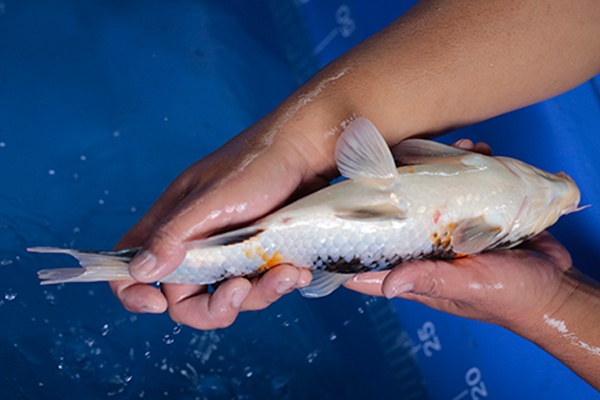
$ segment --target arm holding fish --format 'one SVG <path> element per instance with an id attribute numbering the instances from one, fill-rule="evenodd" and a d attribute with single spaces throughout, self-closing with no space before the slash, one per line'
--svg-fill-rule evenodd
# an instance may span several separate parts
<path id="1" fill-rule="evenodd" d="M 418 134 L 439 132 L 497 115 L 557 94 L 586 80 L 600 70 L 599 2 L 595 1 L 510 1 L 498 2 L 468 1 L 456 2 L 439 0 L 423 2 L 391 25 L 329 65 L 292 95 L 275 110 L 214 154 L 198 162 L 173 183 L 144 218 L 120 242 L 119 247 L 145 244 L 145 250 L 132 262 L 131 273 L 138 282 L 130 281 L 111 284 L 116 294 L 129 310 L 161 312 L 168 306 L 175 319 L 189 325 L 206 328 L 228 325 L 240 310 L 262 308 L 279 296 L 274 287 L 284 282 L 292 287 L 305 285 L 308 280 L 304 271 L 285 268 L 270 270 L 258 283 L 236 278 L 220 286 L 214 294 L 208 294 L 205 287 L 164 285 L 163 293 L 143 283 L 160 279 L 174 269 L 183 258 L 185 242 L 210 235 L 224 228 L 248 223 L 282 205 L 295 193 L 306 193 L 324 185 L 336 174 L 332 155 L 337 137 L 347 120 L 359 116 L 367 116 L 381 129 L 388 143 L 393 145 L 405 138 Z"/>
<path id="2" fill-rule="evenodd" d="M 544 232 L 516 249 L 485 253 L 477 256 L 447 261 L 420 260 L 401 264 L 392 270 L 359 275 L 345 285 L 350 289 L 373 295 L 382 295 L 413 300 L 442 311 L 468 318 L 492 323 L 506 328 L 535 343 L 560 360 L 596 388 L 600 389 L 600 335 L 598 328 L 600 324 L 600 286 L 573 268 L 571 258 L 567 250 L 548 233 Z"/>

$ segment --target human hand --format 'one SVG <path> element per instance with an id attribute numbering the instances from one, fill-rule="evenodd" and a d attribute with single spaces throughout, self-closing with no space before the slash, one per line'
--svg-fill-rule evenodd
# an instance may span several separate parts
<path id="1" fill-rule="evenodd" d="M 543 315 L 551 315 L 566 299 L 570 290 L 563 290 L 571 275 L 578 274 L 572 268 L 571 257 L 564 247 L 547 232 L 542 233 L 515 249 L 488 252 L 475 256 L 446 261 L 442 260 L 419 260 L 401 264 L 390 271 L 375 272 L 358 275 L 346 284 L 347 288 L 371 295 L 384 295 L 390 298 L 399 297 L 413 300 L 442 311 L 464 317 L 497 324 L 515 330 L 521 330 L 528 326 L 532 321 L 539 322 Z"/>
<path id="2" fill-rule="evenodd" d="M 295 193 L 314 190 L 327 184 L 327 180 L 316 175 L 307 165 L 304 155 L 315 153 L 302 148 L 305 144 L 287 139 L 281 142 L 277 140 L 269 122 L 263 121 L 248 129 L 216 152 L 192 165 L 172 183 L 144 217 L 119 241 L 117 248 L 123 248 L 144 245 L 143 249 L 130 265 L 130 272 L 135 280 L 111 282 L 111 288 L 122 304 L 130 311 L 159 313 L 167 310 L 174 321 L 200 329 L 212 329 L 231 325 L 240 311 L 263 309 L 286 293 L 309 283 L 312 277 L 308 270 L 286 265 L 273 268 L 261 277 L 251 280 L 236 278 L 223 283 L 212 293 L 208 293 L 206 285 L 174 284 L 162 284 L 160 290 L 146 283 L 158 281 L 176 268 L 185 256 L 184 243 L 210 235 L 224 228 L 244 225 L 257 219 L 283 204 Z"/>

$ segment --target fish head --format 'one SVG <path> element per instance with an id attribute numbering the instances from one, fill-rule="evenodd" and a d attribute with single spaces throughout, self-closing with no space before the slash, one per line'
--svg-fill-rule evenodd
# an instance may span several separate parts
<path id="1" fill-rule="evenodd" d="M 520 230 L 520 234 L 524 236 L 531 236 L 540 232 L 553 224 L 562 216 L 580 210 L 579 204 L 581 195 L 579 189 L 573 179 L 563 172 L 552 174 L 518 160 L 508 158 L 496 157 L 508 170 L 520 178 L 524 192 L 524 200 L 515 223 L 513 229 Z"/>

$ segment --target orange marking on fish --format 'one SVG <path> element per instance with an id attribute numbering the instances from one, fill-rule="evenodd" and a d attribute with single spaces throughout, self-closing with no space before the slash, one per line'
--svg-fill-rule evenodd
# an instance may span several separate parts
<path id="1" fill-rule="evenodd" d="M 266 253 L 263 254 L 262 258 L 265 263 L 258 268 L 258 271 L 261 272 L 269 269 L 282 263 L 283 259 L 283 257 L 278 249 L 277 251 L 271 255 L 270 256 Z"/>
<path id="2" fill-rule="evenodd" d="M 446 225 L 446 229 L 448 233 L 454 233 L 455 229 L 456 231 L 457 224 L 455 222 L 451 222 Z"/>

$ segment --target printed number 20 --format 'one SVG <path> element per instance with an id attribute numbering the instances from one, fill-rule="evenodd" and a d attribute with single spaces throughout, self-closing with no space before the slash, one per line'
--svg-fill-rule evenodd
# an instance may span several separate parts
<path id="1" fill-rule="evenodd" d="M 465 376 L 465 380 L 467 384 L 470 388 L 471 399 L 475 400 L 479 400 L 480 398 L 487 397 L 488 393 L 484 382 L 482 381 L 481 372 L 478 367 L 473 367 L 466 372 Z"/>

